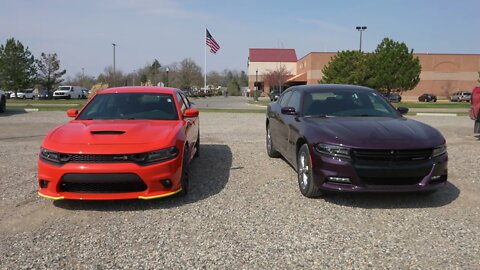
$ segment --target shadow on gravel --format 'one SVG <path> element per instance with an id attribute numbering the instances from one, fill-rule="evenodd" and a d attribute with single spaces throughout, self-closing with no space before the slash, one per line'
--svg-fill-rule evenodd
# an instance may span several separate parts
<path id="1" fill-rule="evenodd" d="M 23 109 L 10 109 L 7 107 L 6 111 L 2 113 L 0 113 L 0 117 L 4 117 L 13 115 L 29 113 L 30 112 L 28 112 Z"/>
<path id="2" fill-rule="evenodd" d="M 330 194 L 323 197 L 327 202 L 339 205 L 370 209 L 387 209 L 410 208 L 430 208 L 441 207 L 449 204 L 458 198 L 460 191 L 456 186 L 449 182 L 447 184 L 436 192 L 431 194 L 425 193 L 406 193 L 356 194 Z"/>
<path id="3" fill-rule="evenodd" d="M 197 202 L 215 195 L 222 191 L 228 182 L 232 163 L 232 153 L 229 146 L 217 144 L 202 144 L 200 148 L 200 156 L 192 161 L 190 169 L 190 185 L 188 195 L 184 197 L 178 196 L 174 196 L 151 200 L 129 200 L 107 201 L 88 201 L 66 200 L 54 201 L 53 204 L 58 207 L 69 210 L 85 210 L 108 211 L 132 211 L 154 209 L 171 208 Z"/>

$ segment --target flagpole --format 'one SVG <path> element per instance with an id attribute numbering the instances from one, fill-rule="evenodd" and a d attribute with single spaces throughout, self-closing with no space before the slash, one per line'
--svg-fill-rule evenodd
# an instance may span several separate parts
<path id="1" fill-rule="evenodd" d="M 207 32 L 207 27 L 205 27 L 204 44 L 204 90 L 206 93 L 206 89 L 207 69 L 207 46 L 206 42 Z"/>

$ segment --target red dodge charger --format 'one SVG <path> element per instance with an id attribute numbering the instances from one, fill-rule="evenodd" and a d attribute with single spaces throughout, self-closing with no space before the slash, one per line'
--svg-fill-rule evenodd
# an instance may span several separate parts
<path id="1" fill-rule="evenodd" d="M 104 90 L 93 97 L 80 112 L 76 110 L 69 110 L 67 114 L 75 119 L 50 131 L 41 145 L 38 163 L 38 173 L 39 195 L 50 199 L 103 200 L 130 199 L 154 199 L 179 193 L 186 194 L 188 189 L 188 168 L 193 157 L 198 156 L 200 144 L 198 110 L 194 109 L 186 96 L 179 89 L 158 87 L 123 87 Z"/>

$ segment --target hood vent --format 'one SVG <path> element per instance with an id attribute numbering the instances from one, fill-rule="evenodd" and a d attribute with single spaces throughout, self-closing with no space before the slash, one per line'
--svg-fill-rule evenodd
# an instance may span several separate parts
<path id="1" fill-rule="evenodd" d="M 120 135 L 125 133 L 125 131 L 117 130 L 100 130 L 96 131 L 91 131 L 91 134 L 98 135 Z"/>

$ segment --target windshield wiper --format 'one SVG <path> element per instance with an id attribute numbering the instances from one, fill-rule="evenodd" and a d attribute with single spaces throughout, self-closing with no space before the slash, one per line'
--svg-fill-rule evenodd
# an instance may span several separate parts
<path id="1" fill-rule="evenodd" d="M 307 115 L 304 117 L 313 118 L 324 118 L 337 117 L 335 116 L 324 114 L 319 114 L 317 115 Z"/>

